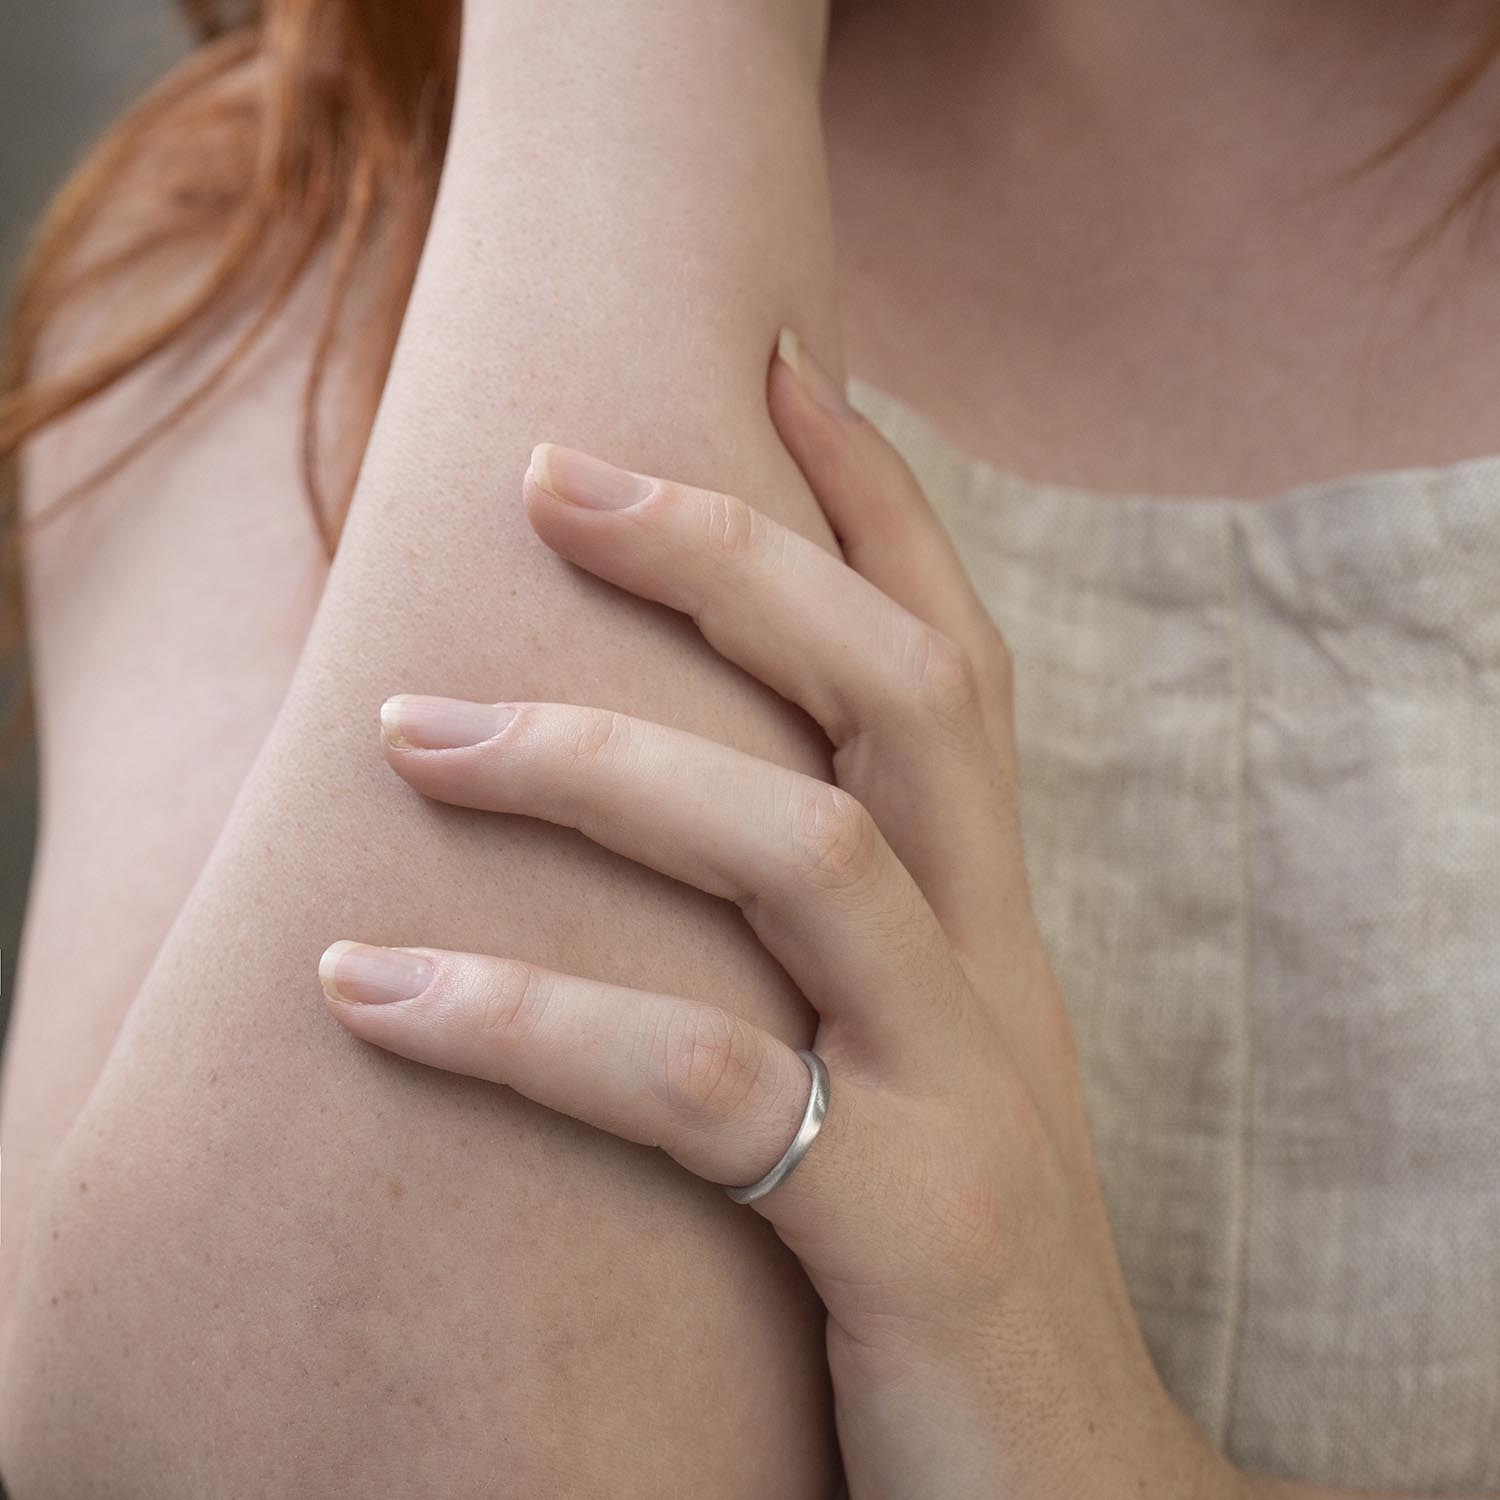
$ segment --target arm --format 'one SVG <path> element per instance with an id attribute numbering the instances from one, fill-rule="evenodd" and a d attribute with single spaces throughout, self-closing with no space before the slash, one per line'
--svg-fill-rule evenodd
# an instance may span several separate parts
<path id="1" fill-rule="evenodd" d="M 572 5 L 513 0 L 472 11 L 447 179 L 357 500 L 319 620 L 279 721 L 60 1161 L 34 1227 L 4 1405 L 6 1478 L 21 1497 L 93 1493 L 106 1473 L 125 1495 L 215 1492 L 824 1495 L 831 1453 L 817 1307 L 773 1237 L 651 1156 L 563 1127 L 517 1100 L 365 1056 L 322 1015 L 311 973 L 329 935 L 350 930 L 505 950 L 619 981 L 717 997 L 791 1040 L 807 1029 L 801 1001 L 729 907 L 608 858 L 561 831 L 512 819 L 482 836 L 406 794 L 381 763 L 373 728 L 378 702 L 404 685 L 604 703 L 714 734 L 808 771 L 826 771 L 822 742 L 799 717 L 704 650 L 686 627 L 566 570 L 536 545 L 519 511 L 519 480 L 537 438 L 582 442 L 637 464 L 715 478 L 822 538 L 814 505 L 764 415 L 763 368 L 779 322 L 794 321 L 832 352 L 831 268 L 816 111 L 818 7 L 728 0 L 626 0 Z"/>
<path id="2" fill-rule="evenodd" d="M 480 955 L 334 944 L 320 966 L 332 1013 L 357 1036 L 407 1057 L 495 1082 L 629 1140 L 657 1143 L 684 1168 L 719 1184 L 756 1182 L 798 1131 L 791 1171 L 751 1203 L 798 1253 L 826 1304 L 845 1473 L 855 1500 L 1154 1496 L 1154 1500 L 1361 1500 L 1358 1492 L 1261 1481 L 1236 1471 L 1166 1397 L 1138 1338 L 1102 1216 L 1060 1003 L 1028 918 L 1015 829 L 1005 654 L 958 561 L 899 459 L 874 429 L 821 408 L 794 360 L 772 373 L 771 410 L 841 538 L 850 564 L 717 494 L 642 476 L 616 475 L 624 510 L 577 505 L 581 456 L 542 454 L 526 492 L 536 533 L 563 557 L 630 591 L 687 612 L 718 651 L 816 716 L 839 747 L 837 788 L 667 726 L 617 716 L 583 761 L 572 752 L 597 708 L 539 703 L 486 705 L 407 697 L 389 704 L 385 752 L 412 786 L 453 806 L 540 816 L 710 891 L 738 890 L 759 936 L 820 1010 L 822 1121 L 809 1103 L 810 1070 L 783 1042 L 691 998 L 661 996 Z M 886 641 L 884 651 L 851 654 L 848 641 Z"/>
<path id="3" fill-rule="evenodd" d="M 1253 1475 L 1246 1475 L 1246 1492 L 1241 1500 L 1424 1500 L 1419 1496 L 1395 1492 L 1336 1489 Z M 1485 1500 L 1484 1496 L 1473 1500 Z"/>

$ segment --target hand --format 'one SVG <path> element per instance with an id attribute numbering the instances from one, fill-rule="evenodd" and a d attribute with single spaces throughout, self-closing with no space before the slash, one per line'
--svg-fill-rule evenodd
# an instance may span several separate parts
<path id="1" fill-rule="evenodd" d="M 480 704 L 409 696 L 390 699 L 382 715 L 389 764 L 421 793 L 463 807 L 529 815 L 576 828 L 607 848 L 735 903 L 820 1016 L 813 1045 L 832 1077 L 825 1126 L 787 1180 L 753 1204 L 799 1258 L 828 1310 L 828 1356 L 851 1500 L 1239 1495 L 1239 1479 L 1163 1393 L 1138 1332 L 1112 1243 L 1087 1132 L 1071 1028 L 1030 907 L 1022 858 L 1007 650 L 908 468 L 793 341 L 785 338 L 768 383 L 771 414 L 842 544 L 842 559 L 731 497 L 622 471 L 573 450 L 538 448 L 523 493 L 533 528 L 558 554 L 620 587 L 689 614 L 714 649 L 808 712 L 833 743 L 833 785 L 691 734 L 600 709 L 557 703 Z M 698 998 L 650 994 L 538 968 L 523 959 L 335 943 L 320 967 L 333 1015 L 359 1037 L 426 1064 L 488 1079 L 629 1140 L 656 1146 L 713 1184 L 751 1184 L 780 1158 L 805 1112 L 810 1072 L 791 1045 Z"/>

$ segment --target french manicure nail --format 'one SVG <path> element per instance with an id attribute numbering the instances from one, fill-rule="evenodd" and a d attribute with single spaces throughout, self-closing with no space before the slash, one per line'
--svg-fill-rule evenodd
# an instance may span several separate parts
<path id="1" fill-rule="evenodd" d="M 777 352 L 781 360 L 787 364 L 809 394 L 826 410 L 837 417 L 848 417 L 852 410 L 844 392 L 833 379 L 812 356 L 792 329 L 783 326 L 778 337 Z"/>
<path id="2" fill-rule="evenodd" d="M 564 502 L 595 509 L 618 509 L 627 507 L 647 498 L 653 487 L 652 481 L 646 477 L 615 466 L 581 451 L 552 444 L 540 444 L 534 449 L 531 460 L 531 473 L 539 486 Z"/>
<path id="3" fill-rule="evenodd" d="M 383 733 L 388 742 L 395 747 L 429 750 L 453 749 L 477 745 L 499 734 L 514 716 L 515 709 L 506 704 L 488 704 L 441 697 L 416 695 L 396 695 L 382 705 L 380 716 Z"/>
<path id="4" fill-rule="evenodd" d="M 319 977 L 325 993 L 331 998 L 357 1004 L 380 1004 L 412 999 L 425 992 L 434 977 L 435 967 L 431 960 L 419 954 L 340 940 L 331 945 L 323 954 L 319 964 Z"/>

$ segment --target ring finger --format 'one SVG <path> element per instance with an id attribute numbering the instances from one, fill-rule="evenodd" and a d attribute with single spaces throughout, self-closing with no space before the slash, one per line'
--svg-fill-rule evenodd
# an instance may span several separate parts
<path id="1" fill-rule="evenodd" d="M 796 1132 L 809 1100 L 810 1070 L 791 1047 L 721 1008 L 674 996 L 616 986 L 514 960 L 426 948 L 391 949 L 344 941 L 330 946 L 318 966 L 323 988 L 339 1021 L 362 1039 L 417 1062 L 511 1087 L 532 1101 L 639 1144 L 658 1146 L 685 1168 L 715 1184 L 740 1187 L 757 1181 L 780 1159 Z M 852 1078 L 834 1050 L 824 1058 L 836 1076 L 822 1129 L 790 1175 L 753 1204 L 794 1243 L 814 1238 L 857 1254 L 859 1235 L 830 1233 L 851 1193 L 870 1194 L 870 1174 L 850 1168 L 848 1146 L 882 1111 L 869 1109 L 869 1087 Z M 900 1107 L 896 1097 L 884 1090 L 880 1110 Z"/>

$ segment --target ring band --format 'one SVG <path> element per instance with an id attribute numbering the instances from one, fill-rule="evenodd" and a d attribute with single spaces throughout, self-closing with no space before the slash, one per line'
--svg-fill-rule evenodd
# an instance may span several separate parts
<path id="1" fill-rule="evenodd" d="M 804 1061 L 811 1075 L 811 1087 L 804 1115 L 794 1138 L 782 1156 L 764 1177 L 748 1187 L 726 1187 L 725 1192 L 735 1203 L 750 1203 L 770 1192 L 790 1175 L 818 1135 L 826 1115 L 830 1094 L 830 1079 L 824 1062 L 812 1051 L 799 1049 L 796 1054 Z"/>

